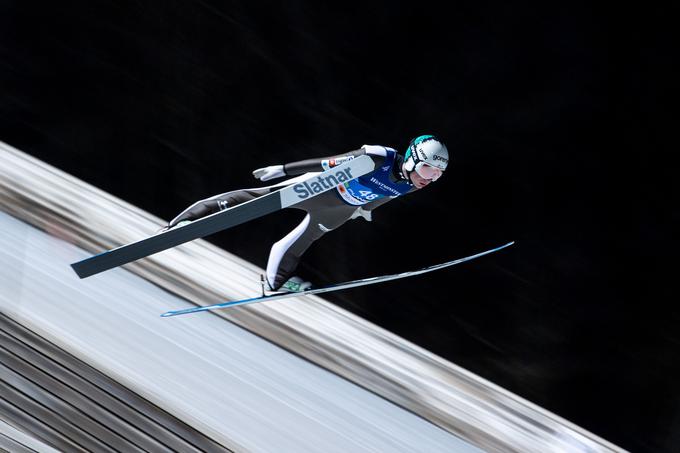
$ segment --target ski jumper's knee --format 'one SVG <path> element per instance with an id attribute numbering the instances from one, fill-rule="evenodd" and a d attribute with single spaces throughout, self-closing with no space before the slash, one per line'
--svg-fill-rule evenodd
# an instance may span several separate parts
<path id="1" fill-rule="evenodd" d="M 230 208 L 268 193 L 269 191 L 266 189 L 244 189 L 228 192 L 198 201 L 181 213 L 169 223 L 171 227 L 182 221 L 187 220 L 193 221 L 211 214 Z"/>
<path id="2" fill-rule="evenodd" d="M 193 221 L 213 213 L 219 211 L 219 207 L 216 201 L 209 199 L 205 200 L 200 200 L 192 205 L 172 220 L 169 224 L 171 227 L 176 225 L 180 222 L 186 220 Z"/>

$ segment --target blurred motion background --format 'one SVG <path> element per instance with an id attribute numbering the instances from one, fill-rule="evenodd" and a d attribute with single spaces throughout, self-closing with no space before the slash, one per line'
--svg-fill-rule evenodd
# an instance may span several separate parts
<path id="1" fill-rule="evenodd" d="M 371 223 L 356 220 L 327 235 L 307 252 L 297 273 L 317 285 L 414 269 L 467 255 L 515 240 L 513 248 L 463 266 L 411 279 L 331 294 L 326 299 L 628 450 L 646 452 L 673 452 L 680 443 L 680 312 L 672 283 L 678 226 L 678 204 L 672 193 L 675 171 L 669 161 L 674 139 L 667 91 L 678 82 L 670 69 L 675 56 L 672 13 L 661 6 L 606 6 L 568 2 L 535 5 L 492 2 L 447 5 L 445 9 L 424 3 L 371 2 L 330 4 L 294 0 L 284 3 L 150 0 L 137 2 L 81 1 L 64 3 L 0 1 L 0 139 L 167 221 L 196 200 L 234 189 L 260 185 L 250 174 L 255 168 L 344 152 L 370 143 L 391 146 L 403 151 L 412 137 L 428 132 L 441 136 L 453 156 L 445 177 L 421 192 L 393 201 L 375 212 Z M 302 213 L 282 211 L 206 239 L 258 266 L 265 266 L 270 245 L 300 222 Z"/>

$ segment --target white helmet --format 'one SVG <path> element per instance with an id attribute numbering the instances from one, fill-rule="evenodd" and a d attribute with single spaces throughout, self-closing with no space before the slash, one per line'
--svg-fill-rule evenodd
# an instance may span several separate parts
<path id="1" fill-rule="evenodd" d="M 442 173 L 447 167 L 449 159 L 449 155 L 446 146 L 433 135 L 422 135 L 413 139 L 410 143 L 404 157 L 404 170 L 409 173 L 415 171 L 421 176 L 434 181 L 440 177 Z"/>

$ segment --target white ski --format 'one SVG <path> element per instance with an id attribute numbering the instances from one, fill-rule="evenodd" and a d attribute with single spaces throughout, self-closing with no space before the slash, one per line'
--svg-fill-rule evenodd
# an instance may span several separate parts
<path id="1" fill-rule="evenodd" d="M 334 188 L 341 184 L 369 173 L 374 170 L 374 164 L 370 156 L 360 156 L 338 166 L 313 175 L 276 191 L 202 218 L 183 226 L 170 229 L 166 231 L 130 244 L 124 245 L 70 265 L 81 279 L 162 251 L 195 239 L 201 238 L 296 204 Z"/>
<path id="2" fill-rule="evenodd" d="M 282 299 L 317 294 L 373 284 L 422 274 L 458 264 L 501 250 L 515 243 L 513 241 L 499 247 L 473 255 L 436 265 L 431 266 L 418 270 L 400 273 L 356 280 L 331 285 L 320 288 L 300 292 L 278 293 L 242 300 L 225 302 L 207 306 L 198 307 L 169 311 L 161 315 L 163 317 L 168 317 L 193 313 L 213 310 Z"/>

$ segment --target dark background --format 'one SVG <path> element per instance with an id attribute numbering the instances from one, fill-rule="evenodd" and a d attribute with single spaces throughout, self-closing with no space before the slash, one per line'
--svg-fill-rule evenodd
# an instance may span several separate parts
<path id="1" fill-rule="evenodd" d="M 358 219 L 327 235 L 307 252 L 298 273 L 318 285 L 419 268 L 515 241 L 514 247 L 479 260 L 424 276 L 328 295 L 333 302 L 629 450 L 644 452 L 680 452 L 680 338 L 673 254 L 677 245 L 678 204 L 670 195 L 675 172 L 669 161 L 674 129 L 668 92 L 678 83 L 670 68 L 678 52 L 671 38 L 673 11 L 648 6 L 608 8 L 570 2 L 531 5 L 497 2 L 451 5 L 445 10 L 425 3 L 365 2 L 360 3 L 177 1 L 0 2 L 0 139 L 167 220 L 195 201 L 227 190 L 262 185 L 249 174 L 254 168 L 344 152 L 368 143 L 404 149 L 413 136 L 433 132 L 447 142 L 453 161 L 444 178 L 423 191 L 392 202 L 375 212 L 372 224 Z M 270 246 L 301 220 L 302 213 L 284 210 L 208 239 L 264 268 Z"/>

